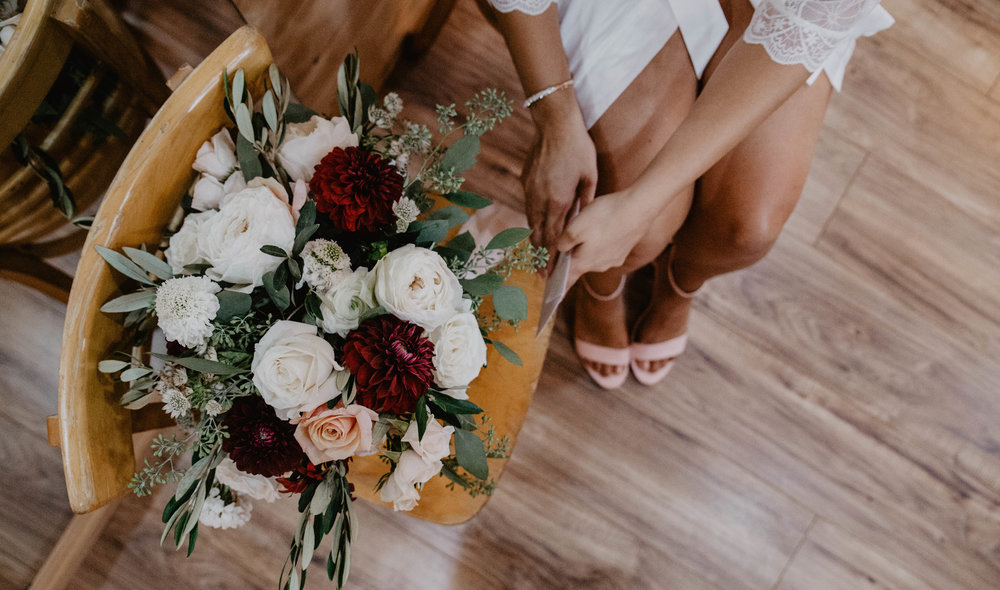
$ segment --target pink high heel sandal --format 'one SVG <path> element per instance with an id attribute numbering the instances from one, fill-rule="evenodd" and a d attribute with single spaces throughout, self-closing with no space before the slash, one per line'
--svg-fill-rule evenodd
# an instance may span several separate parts
<path id="1" fill-rule="evenodd" d="M 626 368 L 631 362 L 630 348 L 613 348 L 586 342 L 574 336 L 574 344 L 575 350 L 590 378 L 601 387 L 605 389 L 614 389 L 619 387 L 624 383 L 628 376 Z M 598 301 L 604 302 L 613 300 L 621 295 L 625 284 L 625 276 L 622 276 L 621 282 L 614 292 L 608 295 L 601 295 L 592 290 L 585 278 L 581 277 L 580 281 L 589 296 Z M 605 376 L 591 367 L 587 363 L 614 365 L 623 367 L 619 373 Z"/>
<path id="2" fill-rule="evenodd" d="M 636 342 L 638 330 L 646 316 L 651 308 L 647 308 L 638 319 L 632 330 L 631 343 L 629 348 L 630 356 L 629 364 L 632 372 L 637 381 L 644 385 L 653 385 L 663 380 L 673 367 L 676 359 L 685 351 L 687 340 L 687 332 L 681 335 L 666 341 L 655 343 L 644 343 Z M 682 289 L 678 286 L 673 276 L 671 265 L 673 260 L 673 244 L 671 244 L 667 255 L 666 270 L 668 282 L 675 293 L 683 298 L 689 299 L 693 297 L 697 290 L 689 292 Z M 639 367 L 638 362 L 653 362 L 662 360 L 669 360 L 666 364 L 655 371 L 649 371 Z M 661 269 L 654 267 L 657 273 Z"/>

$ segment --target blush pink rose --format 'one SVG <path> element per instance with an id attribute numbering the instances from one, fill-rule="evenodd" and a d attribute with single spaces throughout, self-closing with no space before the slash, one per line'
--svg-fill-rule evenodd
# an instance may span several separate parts
<path id="1" fill-rule="evenodd" d="M 306 415 L 298 422 L 294 436 L 311 462 L 317 465 L 325 462 L 344 459 L 360 453 L 365 453 L 371 449 L 373 423 L 378 420 L 378 414 L 370 409 L 358 404 L 353 404 L 347 407 L 339 406 L 331 410 L 323 404 Z"/>

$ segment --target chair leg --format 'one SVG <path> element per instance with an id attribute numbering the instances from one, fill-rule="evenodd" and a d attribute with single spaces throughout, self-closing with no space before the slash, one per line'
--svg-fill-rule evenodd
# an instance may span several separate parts
<path id="1" fill-rule="evenodd" d="M 93 547 L 117 508 L 122 499 L 118 499 L 94 511 L 84 514 L 74 515 L 55 546 L 29 586 L 29 590 L 63 590 L 67 587 L 89 551 Z"/>

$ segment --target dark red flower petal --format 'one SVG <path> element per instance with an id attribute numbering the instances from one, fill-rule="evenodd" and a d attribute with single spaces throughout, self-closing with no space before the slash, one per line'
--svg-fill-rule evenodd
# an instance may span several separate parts
<path id="1" fill-rule="evenodd" d="M 317 210 L 327 216 L 338 231 L 356 232 L 360 231 L 371 232 L 392 223 L 396 219 L 391 207 L 402 196 L 403 178 L 389 162 L 358 147 L 338 148 L 334 149 L 316 165 L 314 174 L 308 185 L 315 198 Z"/>
<path id="2" fill-rule="evenodd" d="M 221 441 L 223 448 L 241 471 L 270 477 L 281 475 L 304 463 L 305 456 L 299 444 L 294 438 L 295 425 L 278 418 L 273 408 L 257 395 L 237 399 L 232 408 L 224 415 L 223 424 L 229 435 Z"/>
<path id="3" fill-rule="evenodd" d="M 344 347 L 344 365 L 356 378 L 359 403 L 376 411 L 386 411 L 402 414 L 414 411 L 419 397 L 425 393 L 433 380 L 434 344 L 422 335 L 423 329 L 416 325 L 387 314 L 365 321 L 347 336 Z"/>

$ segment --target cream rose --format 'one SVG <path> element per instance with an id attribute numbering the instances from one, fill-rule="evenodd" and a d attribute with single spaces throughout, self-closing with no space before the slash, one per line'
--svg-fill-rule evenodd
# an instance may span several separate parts
<path id="1" fill-rule="evenodd" d="M 192 166 L 197 172 L 213 177 L 219 181 L 223 181 L 239 166 L 235 153 L 235 146 L 228 130 L 222 129 L 200 147 L 197 153 L 195 162 Z"/>
<path id="2" fill-rule="evenodd" d="M 266 402 L 273 407 L 279 417 L 289 420 L 298 418 L 301 412 L 308 412 L 338 395 L 337 372 L 344 370 L 336 361 L 333 348 L 327 341 L 316 335 L 316 327 L 301 323 L 283 320 L 275 322 L 256 345 L 251 365 L 253 382 Z"/>
<path id="3" fill-rule="evenodd" d="M 359 146 L 357 135 L 351 132 L 350 126 L 345 117 L 336 117 L 329 120 L 314 115 L 309 121 L 301 123 L 292 123 L 287 126 L 285 138 L 277 153 L 277 159 L 292 180 L 310 181 L 314 173 L 315 166 L 330 152 L 337 147 Z"/>
<path id="4" fill-rule="evenodd" d="M 371 448 L 373 423 L 378 420 L 378 414 L 372 410 L 359 404 L 353 404 L 346 407 L 340 406 L 331 410 L 321 405 L 299 421 L 294 436 L 311 462 L 316 465 L 324 462 L 345 459 L 354 455 L 367 453 Z"/>
<path id="5" fill-rule="evenodd" d="M 440 460 L 450 455 L 450 445 L 454 430 L 453 425 L 443 426 L 429 414 L 423 438 L 419 438 L 419 431 L 415 422 L 411 422 L 402 440 L 410 445 L 413 450 L 430 466 L 437 466 L 437 472 L 441 469 Z"/>
<path id="6" fill-rule="evenodd" d="M 419 454 L 412 450 L 407 450 L 402 453 L 396 467 L 380 491 L 380 499 L 385 502 L 392 502 L 395 511 L 410 511 L 416 506 L 420 496 L 414 485 L 424 483 L 439 473 L 442 466 L 440 461 L 427 463 Z"/>
<path id="7" fill-rule="evenodd" d="M 198 238 L 202 224 L 216 214 L 216 211 L 208 211 L 201 213 L 193 213 L 186 216 L 180 229 L 170 238 L 168 247 L 164 254 L 167 261 L 175 275 L 183 274 L 185 266 L 204 263 L 206 262 L 198 248 Z"/>
<path id="8" fill-rule="evenodd" d="M 435 346 L 434 364 L 435 368 L 435 383 L 444 388 L 460 388 L 466 386 L 477 377 L 486 362 L 487 349 L 477 321 L 473 313 L 462 313 L 454 316 L 432 332 L 430 338 Z M 462 388 L 446 392 L 454 397 L 464 399 L 468 397 Z"/>
<path id="9" fill-rule="evenodd" d="M 279 498 L 279 494 L 276 484 L 272 479 L 260 475 L 247 473 L 239 470 L 234 461 L 227 457 L 221 461 L 217 467 L 215 476 L 218 483 L 228 486 L 237 493 L 270 503 Z"/>
<path id="10" fill-rule="evenodd" d="M 191 207 L 196 210 L 203 211 L 218 209 L 225 196 L 242 191 L 247 185 L 241 172 L 236 171 L 227 178 L 224 183 L 209 175 L 202 175 L 194 184 L 191 189 L 192 202 Z"/>
<path id="11" fill-rule="evenodd" d="M 216 215 L 206 220 L 198 231 L 198 248 L 201 255 L 211 266 L 205 273 L 213 279 L 240 285 L 249 284 L 255 287 L 262 285 L 262 277 L 279 266 L 282 259 L 260 252 L 262 245 L 273 245 L 290 252 L 294 243 L 295 226 L 289 206 L 281 202 L 268 187 L 250 187 L 228 197 Z"/>
<path id="12" fill-rule="evenodd" d="M 441 256 L 431 250 L 408 244 L 386 254 L 375 266 L 375 297 L 377 302 L 397 317 L 416 324 L 429 331 L 441 325 L 457 313 L 466 310 L 462 302 L 462 287 Z"/>
<path id="13" fill-rule="evenodd" d="M 320 308 L 322 312 L 322 329 L 327 333 L 336 334 L 345 338 L 348 332 L 358 327 L 362 315 L 376 307 L 373 290 L 374 274 L 369 272 L 365 267 L 360 267 L 335 284 L 330 290 L 318 294 L 320 299 Z"/>

